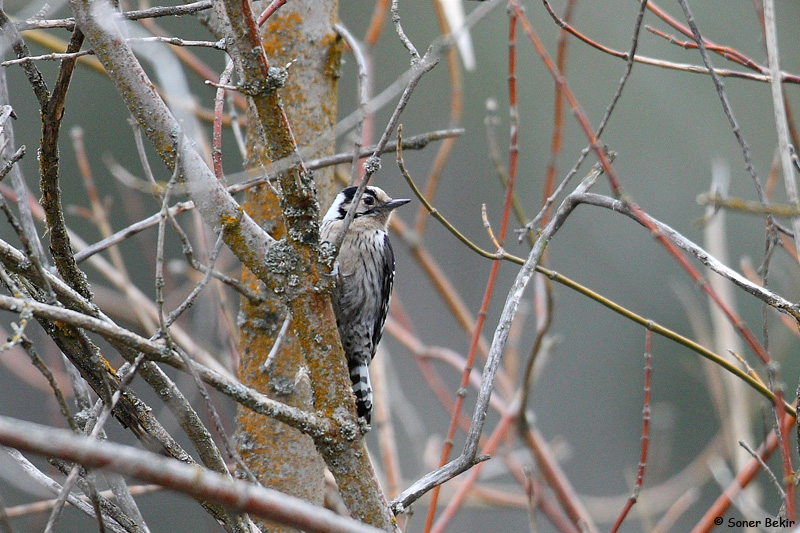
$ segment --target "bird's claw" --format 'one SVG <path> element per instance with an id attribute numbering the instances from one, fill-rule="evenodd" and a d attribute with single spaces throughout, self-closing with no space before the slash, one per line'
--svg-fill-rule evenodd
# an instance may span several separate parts
<path id="1" fill-rule="evenodd" d="M 322 275 L 328 277 L 337 277 L 339 273 L 339 264 L 338 260 L 336 261 L 335 261 L 332 269 L 330 273 L 327 273 L 323 272 Z"/>

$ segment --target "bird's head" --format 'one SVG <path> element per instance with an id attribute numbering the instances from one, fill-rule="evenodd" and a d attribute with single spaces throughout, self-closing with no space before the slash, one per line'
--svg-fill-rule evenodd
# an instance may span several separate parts
<path id="1" fill-rule="evenodd" d="M 359 201 L 354 217 L 354 221 L 366 217 L 376 221 L 385 227 L 393 210 L 408 203 L 410 199 L 392 199 L 382 189 L 372 186 L 367 186 Z M 324 217 L 323 222 L 328 222 L 344 219 L 354 200 L 357 187 L 353 186 L 346 188 L 339 192 L 332 205 Z"/>

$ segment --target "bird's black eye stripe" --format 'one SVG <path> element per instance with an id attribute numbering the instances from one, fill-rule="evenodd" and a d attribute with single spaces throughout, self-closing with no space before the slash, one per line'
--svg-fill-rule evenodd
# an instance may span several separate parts
<path id="1" fill-rule="evenodd" d="M 338 211 L 339 215 L 339 219 L 344 219 L 357 191 L 357 187 L 354 186 L 348 187 L 340 191 L 341 201 Z M 378 200 L 374 191 L 367 187 L 362 196 L 362 200 L 365 206 L 372 207 L 376 204 Z M 372 209 L 370 209 L 363 213 L 356 212 L 355 218 L 372 213 Z"/>

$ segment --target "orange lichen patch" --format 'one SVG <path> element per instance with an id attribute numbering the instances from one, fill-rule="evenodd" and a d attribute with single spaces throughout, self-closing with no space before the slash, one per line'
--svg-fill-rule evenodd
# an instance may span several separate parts
<path id="1" fill-rule="evenodd" d="M 102 364 L 111 375 L 114 376 L 116 375 L 116 372 L 107 359 L 101 355 L 100 354 L 100 359 Z"/>
<path id="2" fill-rule="evenodd" d="M 270 61 L 285 54 L 287 49 L 293 46 L 294 42 L 303 41 L 302 33 L 299 29 L 303 21 L 302 17 L 297 13 L 290 12 L 285 14 L 279 13 L 270 18 L 263 30 L 262 45 Z"/>
<path id="3" fill-rule="evenodd" d="M 341 65 L 341 60 L 344 49 L 344 42 L 334 33 L 325 37 L 321 42 L 321 46 L 328 51 L 326 55 L 326 63 L 325 74 L 326 76 L 335 80 L 338 79 Z"/>
<path id="4" fill-rule="evenodd" d="M 75 336 L 75 332 L 73 328 L 68 324 L 64 322 L 56 320 L 53 320 L 52 323 L 66 336 Z"/>
<path id="5" fill-rule="evenodd" d="M 240 222 L 240 216 L 222 216 L 219 221 L 221 226 L 222 226 L 223 230 L 228 231 L 238 226 Z M 240 205 L 239 209 L 242 209 Z"/>
<path id="6" fill-rule="evenodd" d="M 247 289 L 253 292 L 257 292 L 262 286 L 260 282 L 256 277 L 252 275 L 245 276 L 244 282 L 246 285 Z"/>

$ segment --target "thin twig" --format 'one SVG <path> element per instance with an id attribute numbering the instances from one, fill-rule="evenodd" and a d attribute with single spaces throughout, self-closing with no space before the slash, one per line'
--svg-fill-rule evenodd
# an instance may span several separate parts
<path id="1" fill-rule="evenodd" d="M 368 98 L 369 76 L 367 61 L 362 49 L 362 46 L 343 24 L 337 23 L 333 26 L 337 32 L 346 42 L 352 52 L 355 59 L 358 72 L 357 81 L 357 96 L 358 104 L 357 109 L 361 117 L 356 124 L 354 135 L 355 140 L 354 144 L 353 157 L 351 161 L 350 176 L 348 184 L 350 186 L 355 184 L 359 169 L 358 168 L 359 154 L 361 150 L 364 121 L 368 116 L 365 112 Z"/>
<path id="2" fill-rule="evenodd" d="M 268 354 L 264 362 L 261 366 L 261 372 L 267 373 L 272 363 L 280 350 L 282 344 L 288 332 L 289 325 L 291 324 L 291 314 L 287 310 L 287 315 L 284 320 L 278 334 L 275 338 L 273 345 Z"/>
<path id="3" fill-rule="evenodd" d="M 601 137 L 622 94 L 633 68 L 645 8 L 649 0 L 643 0 L 636 18 L 630 51 L 625 55 L 626 65 L 625 70 L 614 95 L 607 106 L 596 133 L 597 138 Z M 525 233 L 531 231 L 539 225 L 549 214 L 550 209 L 553 203 L 566 187 L 570 180 L 579 169 L 591 149 L 591 145 L 583 149 L 577 161 L 558 186 L 546 199 L 538 214 L 519 231 L 519 243 L 523 238 Z M 563 24 L 561 28 L 566 30 L 569 25 L 566 17 L 562 20 L 551 8 L 547 0 L 543 0 L 545 7 L 553 18 Z M 556 89 L 558 94 L 562 95 L 558 83 Z"/>
<path id="4" fill-rule="evenodd" d="M 129 42 L 134 43 L 163 43 L 175 46 L 213 48 L 213 49 L 225 51 L 225 45 L 224 41 L 203 41 L 182 39 L 175 37 L 153 36 L 151 37 L 144 37 L 125 39 Z"/>
<path id="5" fill-rule="evenodd" d="M 421 61 L 421 56 L 411 41 L 406 35 L 402 27 L 399 12 L 399 4 L 398 0 L 392 0 L 391 5 L 392 21 L 395 27 L 395 30 L 402 44 L 408 51 L 411 56 L 411 61 L 412 67 Z"/>
<path id="6" fill-rule="evenodd" d="M 207 266 L 203 277 L 199 283 L 197 283 L 190 293 L 179 306 L 170 313 L 164 321 L 164 327 L 169 328 L 180 316 L 180 315 L 193 305 L 194 301 L 202 291 L 206 287 L 213 276 L 214 271 L 213 268 L 224 243 L 220 235 L 209 257 Z"/>
<path id="7" fill-rule="evenodd" d="M 705 43 L 707 49 L 716 53 L 726 59 L 742 65 L 761 73 L 768 73 L 766 69 L 745 56 L 741 52 L 726 46 L 721 46 L 710 43 L 706 38 Z M 695 41 L 686 41 L 680 40 L 674 36 L 665 33 L 649 25 L 645 25 L 646 29 L 653 34 L 663 38 L 671 44 L 674 44 L 687 50 L 699 47 Z"/>
<path id="8" fill-rule="evenodd" d="M 49 499 L 27 504 L 23 504 L 5 508 L 8 518 L 16 518 L 28 516 L 39 513 L 47 512 L 55 503 L 56 499 Z M 130 487 L 130 493 L 136 496 L 164 490 L 160 485 L 135 485 Z M 115 492 L 108 490 L 100 493 L 101 497 L 110 498 L 115 497 Z"/>
<path id="9" fill-rule="evenodd" d="M 800 209 L 792 205 L 784 204 L 764 204 L 760 202 L 744 200 L 745 199 L 727 197 L 720 194 L 700 193 L 696 199 L 697 203 L 701 205 L 711 205 L 717 208 L 722 208 L 746 214 L 750 214 L 759 216 L 768 215 L 773 215 L 779 217 L 800 217 Z"/>
<path id="10" fill-rule="evenodd" d="M 60 408 L 62 414 L 73 431 L 78 429 L 73 416 L 67 404 L 65 397 L 52 372 L 41 358 L 31 342 L 26 336 L 21 335 L 19 344 L 27 354 L 31 360 L 31 364 L 40 371 L 47 381 Z M 21 323 L 20 326 L 25 327 Z"/>
<path id="11" fill-rule="evenodd" d="M 365 173 L 357 189 L 347 213 L 341 224 L 341 228 L 332 245 L 334 249 L 338 251 L 346 233 L 353 219 L 361 197 L 373 174 L 380 170 L 381 164 L 379 154 L 382 153 L 388 142 L 389 138 L 396 129 L 400 116 L 407 105 L 414 90 L 423 76 L 435 67 L 439 61 L 439 57 L 432 53 L 432 47 L 414 66 L 414 74 L 408 82 L 378 142 L 374 151 L 367 159 L 364 164 Z"/>
<path id="12" fill-rule="evenodd" d="M 119 14 L 127 20 L 138 20 L 152 18 L 188 15 L 212 8 L 213 4 L 212 0 L 204 0 L 184 5 L 157 7 L 141 10 L 128 11 Z M 66 18 L 55 20 L 26 20 L 15 24 L 19 31 L 25 31 L 35 29 L 63 28 L 73 31 L 76 24 L 74 18 Z"/>
<path id="13" fill-rule="evenodd" d="M 557 163 L 563 146 L 564 118 L 564 97 L 557 87 L 554 94 L 553 117 L 553 130 L 551 135 L 550 156 L 546 173 L 544 189 L 544 200 L 546 201 L 553 195 L 557 169 Z M 569 41 L 569 34 L 563 27 L 559 34 L 556 62 L 557 67 L 562 74 L 566 71 L 567 53 Z M 563 21 L 570 24 L 576 3 L 575 0 L 569 0 L 564 9 Z M 544 213 L 542 220 L 546 222 L 549 217 L 549 207 Z"/>
<path id="14" fill-rule="evenodd" d="M 645 362 L 644 403 L 642 415 L 643 425 L 641 440 L 641 451 L 637 477 L 631 494 L 625 506 L 611 530 L 612 533 L 616 533 L 619 529 L 633 505 L 637 502 L 639 494 L 642 488 L 647 459 L 649 440 L 649 431 L 651 411 L 650 402 L 652 366 L 651 344 L 652 340 L 652 332 L 646 329 L 646 344 L 644 356 Z"/>
<path id="15" fill-rule="evenodd" d="M 87 55 L 94 55 L 94 50 L 82 50 L 82 51 L 71 53 L 53 53 L 36 56 L 28 56 L 16 59 L 7 60 L 0 63 L 0 67 L 7 67 L 18 64 L 22 64 L 27 62 L 42 61 L 55 61 L 65 59 L 73 59 Z"/>
<path id="16" fill-rule="evenodd" d="M 21 145 L 17 150 L 9 159 L 3 166 L 0 170 L 0 181 L 2 181 L 8 174 L 16 163 L 24 157 L 26 149 L 25 145 Z"/>
<path id="17" fill-rule="evenodd" d="M 30 478 L 50 492 L 57 494 L 61 492 L 62 486 L 45 474 L 29 461 L 17 449 L 2 447 L 1 449 L 7 453 L 12 459 Z M 70 492 L 68 496 L 69 503 L 77 509 L 90 517 L 96 517 L 94 508 L 88 503 Z M 115 522 L 106 520 L 105 524 L 110 530 L 116 533 L 129 533 L 123 528 Z M 50 508 L 56 504 L 58 500 L 51 500 Z"/>
<path id="18" fill-rule="evenodd" d="M 188 40 L 175 37 L 171 37 L 153 36 L 154 37 L 135 38 L 125 39 L 129 42 L 134 43 L 151 43 L 155 42 L 169 44 L 175 46 L 212 48 L 225 51 L 225 44 L 221 41 L 204 41 Z M 94 55 L 94 51 L 90 49 L 71 53 L 56 53 L 44 54 L 36 56 L 30 56 L 4 61 L 0 63 L 0 67 L 7 67 L 28 62 L 41 61 L 59 61 L 65 59 L 76 59 L 83 56 L 90 55 Z"/>
<path id="19" fill-rule="evenodd" d="M 718 72 L 714 70 L 711 60 L 705 45 L 705 41 L 699 31 L 689 8 L 684 0 L 679 0 L 685 14 L 703 62 L 708 69 L 717 92 L 721 104 L 736 139 L 740 146 L 745 163 L 745 167 L 755 184 L 759 199 L 764 204 L 768 204 L 762 183 L 753 164 L 751 152 L 748 144 L 744 138 L 737 120 L 733 114 L 733 110 Z"/>
<path id="20" fill-rule="evenodd" d="M 214 113 L 212 140 L 212 159 L 214 167 L 214 173 L 218 180 L 226 184 L 222 163 L 222 119 L 224 99 L 226 92 L 222 85 L 226 85 L 230 83 L 234 67 L 234 63 L 229 57 L 225 68 L 219 78 L 219 86 L 215 96 Z"/>
<path id="21" fill-rule="evenodd" d="M 737 442 L 743 448 L 759 463 L 761 467 L 769 476 L 773 484 L 777 489 L 781 497 L 784 502 L 787 496 L 781 484 L 772 470 L 766 463 L 763 458 L 744 441 L 741 440 Z"/>
<path id="22" fill-rule="evenodd" d="M 119 231 L 110 237 L 88 246 L 75 254 L 75 261 L 80 263 L 99 252 L 119 243 L 144 230 L 157 225 L 161 217 L 161 213 L 156 213 Z M 456 127 L 456 129 L 440 130 L 425 134 L 417 135 L 404 140 L 402 148 L 418 150 L 428 145 L 430 141 L 461 135 L 464 130 Z M 228 186 L 228 190 L 232 195 L 273 180 L 276 173 L 280 171 L 280 165 L 276 168 L 274 163 L 269 169 L 271 173 L 253 178 Z M 312 170 L 350 161 L 353 156 L 351 151 L 308 161 L 306 165 L 307 169 Z M 179 202 L 170 208 L 170 214 L 173 216 L 195 208 L 193 201 Z M 378 145 L 372 145 L 361 150 L 359 157 L 365 157 L 374 154 L 378 149 Z M 380 153 L 391 152 L 397 150 L 397 141 L 386 142 Z M 144 167 L 146 174 L 149 170 L 149 164 Z M 236 177 L 228 175 L 228 180 Z"/>
<path id="23" fill-rule="evenodd" d="M 258 18 L 257 23 L 259 27 L 263 25 L 275 12 L 287 2 L 287 0 L 273 0 L 262 13 Z"/>
<path id="24" fill-rule="evenodd" d="M 769 74 L 768 69 L 756 63 L 737 50 L 732 49 L 728 47 L 722 47 L 703 37 L 703 42 L 707 49 L 713 51 L 727 60 L 733 61 L 762 74 Z M 694 39 L 693 31 L 681 23 L 658 6 L 653 0 L 648 3 L 648 9 L 667 24 L 689 38 Z M 696 49 L 698 45 L 695 41 L 690 43 L 676 43 L 685 48 L 689 48 Z M 761 7 L 756 5 L 757 14 L 763 27 L 763 17 L 761 17 Z"/>
<path id="25" fill-rule="evenodd" d="M 164 278 L 164 243 L 166 231 L 166 223 L 168 219 L 169 201 L 174 186 L 180 174 L 181 156 L 180 151 L 176 156 L 176 161 L 172 174 L 164 192 L 161 196 L 161 215 L 157 233 L 156 248 L 155 279 L 156 306 L 159 325 L 159 335 L 169 343 L 169 327 L 165 324 L 164 309 L 164 287 L 165 283 Z"/>

